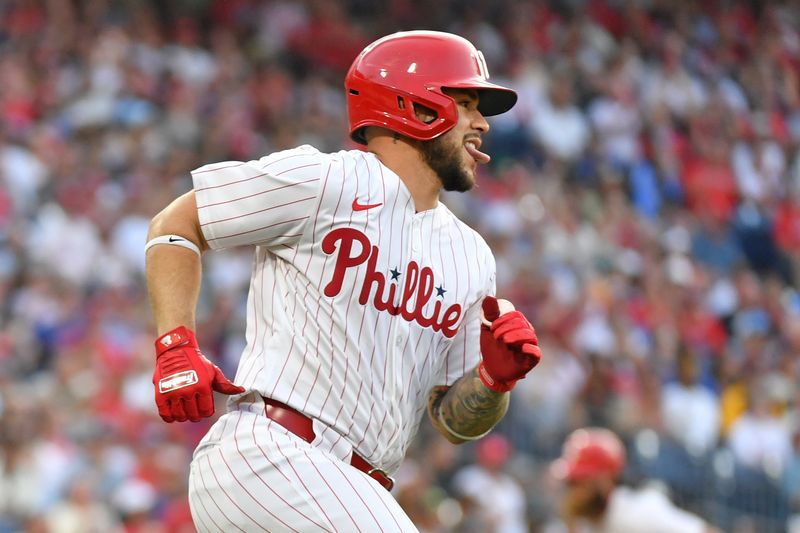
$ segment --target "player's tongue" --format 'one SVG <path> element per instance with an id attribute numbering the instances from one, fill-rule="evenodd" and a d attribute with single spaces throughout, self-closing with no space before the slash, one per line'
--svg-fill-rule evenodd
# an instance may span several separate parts
<path id="1" fill-rule="evenodd" d="M 468 153 L 474 158 L 476 162 L 484 164 L 488 163 L 492 159 L 489 155 L 478 150 L 473 143 L 469 141 L 465 143 L 465 147 Z"/>

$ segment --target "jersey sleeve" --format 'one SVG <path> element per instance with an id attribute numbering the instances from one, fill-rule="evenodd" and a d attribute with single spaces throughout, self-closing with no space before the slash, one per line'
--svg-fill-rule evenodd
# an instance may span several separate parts
<path id="1" fill-rule="evenodd" d="M 324 155 L 308 145 L 294 149 L 274 153 L 257 160 L 245 162 L 230 161 L 205 165 L 193 171 L 192 176 L 201 230 L 211 249 L 220 249 L 243 245 L 290 246 L 298 241 L 315 210 L 319 199 L 320 184 L 327 165 Z"/>

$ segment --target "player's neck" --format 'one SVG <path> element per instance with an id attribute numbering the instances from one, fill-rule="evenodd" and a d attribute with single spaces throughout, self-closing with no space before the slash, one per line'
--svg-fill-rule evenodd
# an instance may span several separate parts
<path id="1" fill-rule="evenodd" d="M 420 152 L 410 140 L 394 135 L 390 132 L 385 135 L 377 135 L 371 138 L 367 149 L 376 155 L 382 164 L 399 176 L 410 192 L 415 205 L 416 212 L 424 211 L 435 208 L 438 204 L 441 187 L 441 182 L 435 172 L 424 161 Z"/>

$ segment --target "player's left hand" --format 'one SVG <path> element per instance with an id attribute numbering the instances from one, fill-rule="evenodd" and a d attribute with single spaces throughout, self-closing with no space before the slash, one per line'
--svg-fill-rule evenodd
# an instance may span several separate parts
<path id="1" fill-rule="evenodd" d="M 516 311 L 511 303 L 506 300 L 499 300 L 492 296 L 487 296 L 482 303 L 480 342 L 482 358 L 478 368 L 478 373 L 481 380 L 487 387 L 498 392 L 506 392 L 511 390 L 518 380 L 522 378 L 540 362 L 541 354 L 537 336 L 532 325 L 520 311 Z"/>
<path id="2" fill-rule="evenodd" d="M 195 421 L 214 415 L 214 405 L 213 390 L 227 395 L 243 393 L 245 389 L 234 384 L 225 377 L 221 370 L 204 356 L 199 349 L 194 333 L 186 327 L 181 326 L 164 334 L 155 341 L 156 355 L 156 366 L 153 376 L 153 383 L 155 387 L 155 399 L 159 414 L 165 422 L 182 421 Z"/>

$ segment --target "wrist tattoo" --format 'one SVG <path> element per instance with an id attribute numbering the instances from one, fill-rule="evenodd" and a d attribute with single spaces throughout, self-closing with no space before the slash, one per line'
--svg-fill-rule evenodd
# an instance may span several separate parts
<path id="1" fill-rule="evenodd" d="M 451 387 L 437 387 L 432 391 L 429 401 L 429 409 L 432 420 L 436 421 L 453 436 L 462 441 L 474 440 L 483 436 L 493 428 L 505 414 L 508 408 L 510 394 L 497 392 L 489 389 L 481 382 L 476 370 L 473 370 L 454 383 Z"/>

